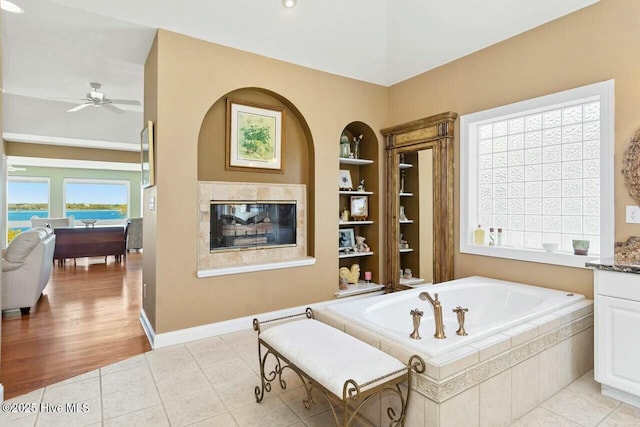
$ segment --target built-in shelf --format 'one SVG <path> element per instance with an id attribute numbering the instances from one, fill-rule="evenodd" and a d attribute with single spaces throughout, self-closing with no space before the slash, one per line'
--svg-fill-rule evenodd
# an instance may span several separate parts
<path id="1" fill-rule="evenodd" d="M 365 159 L 345 158 L 340 158 L 340 164 L 357 165 L 364 165 L 373 164 L 374 162 L 373 160 Z"/>
<path id="2" fill-rule="evenodd" d="M 355 230 L 355 236 L 350 234 L 349 239 L 356 237 L 365 239 L 366 243 L 363 248 L 368 248 L 369 252 L 356 252 L 352 250 L 347 253 L 338 251 L 338 266 L 350 268 L 353 264 L 358 264 L 362 272 L 369 271 L 373 278 L 380 278 L 380 262 L 379 239 L 377 227 L 371 224 L 379 224 L 378 209 L 371 203 L 378 203 L 377 195 L 382 191 L 379 180 L 380 174 L 378 166 L 378 147 L 377 132 L 362 122 L 352 122 L 344 128 L 341 137 L 341 152 L 344 157 L 338 157 L 339 167 L 342 173 L 348 172 L 351 178 L 352 184 L 345 187 L 342 180 L 338 188 L 340 210 L 337 217 L 339 236 L 338 246 L 348 246 L 352 243 L 345 244 L 340 242 L 345 234 L 351 233 Z M 361 296 L 367 297 L 380 291 L 383 286 L 376 284 L 365 284 L 363 280 L 358 284 L 349 285 L 347 289 L 337 292 L 336 297 L 366 294 Z M 360 210 L 363 203 L 368 204 L 368 211 L 366 216 Z M 347 141 L 365 141 L 360 145 L 352 143 L 345 147 Z M 362 248 L 354 242 L 354 247 L 348 249 Z"/>
<path id="3" fill-rule="evenodd" d="M 343 253 L 340 253 L 339 256 L 340 259 L 361 257 L 370 256 L 374 255 L 374 252 L 352 252 L 347 254 Z"/>
<path id="4" fill-rule="evenodd" d="M 407 253 L 412 252 L 415 250 L 411 248 L 406 248 L 408 249 L 399 249 L 399 252 L 402 253 Z"/>
<path id="5" fill-rule="evenodd" d="M 413 166 L 413 164 L 405 163 L 400 163 L 399 166 L 400 169 L 405 169 L 412 168 Z"/>
<path id="6" fill-rule="evenodd" d="M 400 222 L 399 220 L 400 224 L 410 224 L 414 222 L 414 220 L 400 220 Z"/>
<path id="7" fill-rule="evenodd" d="M 339 226 L 346 226 L 350 225 L 354 226 L 361 225 L 369 225 L 374 223 L 374 221 L 340 221 L 339 224 Z"/>
<path id="8" fill-rule="evenodd" d="M 384 288 L 384 285 L 377 284 L 372 282 L 368 283 L 361 281 L 357 284 L 352 284 L 348 285 L 347 289 L 336 292 L 335 295 L 337 298 L 341 298 L 370 292 L 379 291 Z"/>
<path id="9" fill-rule="evenodd" d="M 400 281 L 400 285 L 409 286 L 423 285 L 426 284 L 424 280 L 424 279 L 417 277 L 412 277 L 411 279 L 407 279 L 401 278 Z"/>
<path id="10" fill-rule="evenodd" d="M 365 191 L 352 191 L 340 190 L 339 193 L 341 195 L 373 195 L 373 192 Z"/>
<path id="11" fill-rule="evenodd" d="M 407 192 L 403 192 L 399 193 L 399 196 L 402 197 L 409 197 L 413 196 L 413 193 Z"/>

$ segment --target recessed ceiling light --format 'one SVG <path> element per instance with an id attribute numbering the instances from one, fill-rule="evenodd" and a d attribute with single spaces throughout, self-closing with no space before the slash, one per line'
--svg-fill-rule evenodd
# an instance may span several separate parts
<path id="1" fill-rule="evenodd" d="M 282 3 L 283 7 L 288 8 L 292 8 L 296 5 L 297 1 L 298 0 L 282 0 Z"/>
<path id="2" fill-rule="evenodd" d="M 0 0 L 0 8 L 5 11 L 7 12 L 19 14 L 20 13 L 24 13 L 24 10 L 20 7 L 12 2 L 7 0 Z"/>

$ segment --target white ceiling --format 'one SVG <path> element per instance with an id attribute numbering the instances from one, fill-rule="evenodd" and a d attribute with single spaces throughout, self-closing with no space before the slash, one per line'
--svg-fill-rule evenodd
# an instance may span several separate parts
<path id="1" fill-rule="evenodd" d="M 421 73 L 594 3 L 599 0 L 347 0 L 300 0 L 294 9 L 283 9 L 280 0 L 16 0 L 11 0 L 26 10 L 24 14 L 2 13 L 3 42 L 4 131 L 12 133 L 121 142 L 137 144 L 142 121 L 141 108 L 129 107 L 124 114 L 116 115 L 101 108 L 88 108 L 76 113 L 62 113 L 75 104 L 53 100 L 48 97 L 84 98 L 90 81 L 102 82 L 104 92 L 111 98 L 143 100 L 143 67 L 157 27 L 336 74 L 387 86 Z"/>

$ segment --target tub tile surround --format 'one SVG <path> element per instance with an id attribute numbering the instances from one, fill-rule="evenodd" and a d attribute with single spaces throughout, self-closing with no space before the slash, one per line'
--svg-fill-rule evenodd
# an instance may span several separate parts
<path id="1" fill-rule="evenodd" d="M 237 183 L 233 182 L 199 181 L 198 187 L 198 272 L 205 277 L 209 275 L 218 275 L 228 270 L 234 273 L 238 272 L 238 268 L 260 265 L 266 265 L 294 260 L 307 260 L 307 246 L 306 237 L 307 233 L 306 190 L 306 185 L 300 184 Z M 211 253 L 210 248 L 210 204 L 211 200 L 247 201 L 274 201 L 291 200 L 296 201 L 296 247 L 280 247 L 261 250 L 245 250 Z"/>
<path id="2" fill-rule="evenodd" d="M 427 365 L 425 373 L 413 376 L 412 388 L 417 392 L 412 395 L 412 405 L 423 408 L 427 425 L 507 425 L 522 416 L 593 368 L 593 300 L 582 300 L 556 312 L 439 356 L 430 358 L 422 353 Z M 350 324 L 338 315 L 327 310 L 315 310 L 316 318 L 373 345 L 403 361 L 407 361 L 415 351 L 372 331 Z M 458 418 L 464 416 L 464 423 Z"/>

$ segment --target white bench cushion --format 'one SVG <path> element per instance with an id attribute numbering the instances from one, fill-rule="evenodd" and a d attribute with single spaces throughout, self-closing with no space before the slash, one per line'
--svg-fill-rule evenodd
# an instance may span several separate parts
<path id="1" fill-rule="evenodd" d="M 352 378 L 360 385 L 374 379 L 406 367 L 403 363 L 376 348 L 332 327 L 312 319 L 304 319 L 271 327 L 260 334 L 260 338 L 279 353 L 338 397 L 342 399 L 344 382 Z M 384 378 L 385 382 L 394 377 Z M 405 373 L 394 375 L 397 377 Z"/>

